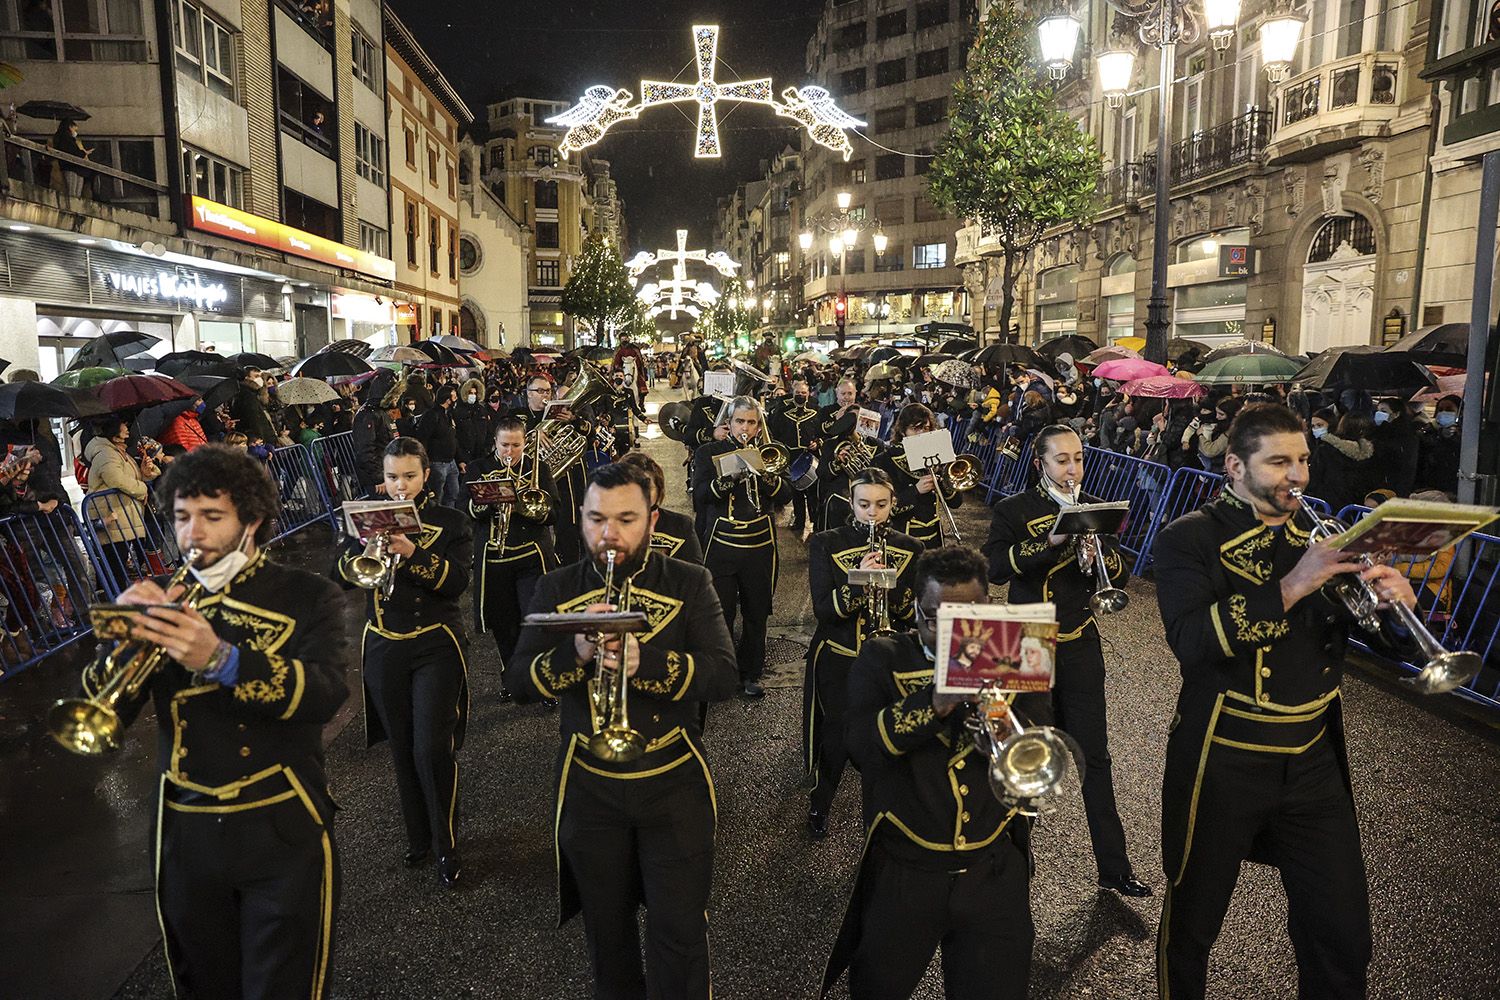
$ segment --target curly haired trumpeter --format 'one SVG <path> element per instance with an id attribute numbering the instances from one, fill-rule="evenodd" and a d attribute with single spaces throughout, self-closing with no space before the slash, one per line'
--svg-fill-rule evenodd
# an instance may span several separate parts
<path id="1" fill-rule="evenodd" d="M 264 545 L 271 539 L 280 506 L 277 488 L 265 466 L 246 452 L 221 444 L 205 444 L 188 452 L 169 465 L 158 488 L 158 495 L 165 507 L 171 510 L 177 498 L 211 497 L 228 496 L 242 523 L 260 522 L 255 534 L 256 545 Z"/>

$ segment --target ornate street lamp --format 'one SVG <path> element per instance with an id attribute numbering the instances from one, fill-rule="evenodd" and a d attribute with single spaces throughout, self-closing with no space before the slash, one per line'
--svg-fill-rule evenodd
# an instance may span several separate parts
<path id="1" fill-rule="evenodd" d="M 1040 22 L 1038 28 L 1042 59 L 1052 80 L 1064 79 L 1073 63 L 1073 58 L 1081 28 L 1080 21 L 1065 9 L 1049 15 Z"/>
<path id="2" fill-rule="evenodd" d="M 1228 49 L 1232 41 L 1238 25 L 1241 4 L 1240 0 L 1204 0 L 1204 16 L 1210 38 L 1214 49 L 1221 52 Z"/>
<path id="3" fill-rule="evenodd" d="M 1100 87 L 1108 107 L 1112 109 L 1120 108 L 1128 91 L 1134 68 L 1135 53 L 1127 49 L 1112 49 L 1101 52 L 1096 59 Z"/>
<path id="4" fill-rule="evenodd" d="M 1261 23 L 1259 31 L 1264 69 L 1270 82 L 1276 84 L 1285 79 L 1292 63 L 1296 57 L 1296 51 L 1306 16 L 1296 11 L 1287 10 L 1267 16 Z"/>
<path id="5" fill-rule="evenodd" d="M 847 296 L 847 253 L 856 247 L 861 233 L 867 230 L 873 230 L 872 239 L 877 257 L 884 254 L 888 243 L 881 221 L 851 212 L 852 196 L 849 191 L 837 191 L 835 198 L 838 211 L 808 218 L 808 229 L 799 234 L 799 244 L 805 253 L 811 250 L 815 240 L 814 230 L 828 235 L 828 243 L 830 254 L 840 259 L 840 297 Z M 839 336 L 839 346 L 845 346 L 842 331 Z"/>

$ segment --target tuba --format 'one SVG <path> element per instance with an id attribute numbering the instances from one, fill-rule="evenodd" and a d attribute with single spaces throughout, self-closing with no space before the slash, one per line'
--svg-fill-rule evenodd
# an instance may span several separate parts
<path id="1" fill-rule="evenodd" d="M 571 425 L 554 418 L 542 419 L 533 430 L 535 441 L 534 455 L 541 461 L 546 462 L 549 472 L 554 479 L 559 478 L 568 468 L 581 459 L 590 446 L 589 437 Z M 610 394 L 608 381 L 595 365 L 581 359 L 579 372 L 572 386 L 560 401 L 568 403 L 570 408 L 575 409 L 584 404 L 589 404 Z M 544 448 L 541 442 L 544 436 L 549 440 Z"/>
<path id="2" fill-rule="evenodd" d="M 600 759 L 615 762 L 628 762 L 639 758 L 645 752 L 645 739 L 640 732 L 631 727 L 628 716 L 628 675 L 624 661 L 628 635 L 622 638 L 620 661 L 616 670 L 609 670 L 604 664 L 603 635 L 595 634 L 595 672 L 589 683 L 588 693 L 596 730 L 588 739 L 588 750 Z M 606 554 L 607 563 L 604 581 L 604 601 L 610 604 L 614 580 L 616 553 L 612 548 Z M 618 596 L 618 606 L 622 608 L 629 602 L 631 584 L 627 579 Z"/>
<path id="3" fill-rule="evenodd" d="M 51 736 L 64 748 L 76 754 L 93 756 L 116 751 L 122 746 L 124 731 L 137 717 L 149 695 L 149 683 L 167 658 L 165 648 L 140 640 L 124 640 L 83 670 L 81 697 L 60 699 L 48 710 L 46 722 Z M 165 588 L 169 593 L 174 587 L 187 584 L 188 577 L 201 555 L 200 549 L 192 548 L 185 554 L 184 563 L 171 577 Z M 188 587 L 178 604 L 192 609 L 204 594 L 204 587 L 195 581 Z"/>
<path id="4" fill-rule="evenodd" d="M 1438 642 L 1415 612 L 1402 602 L 1394 602 L 1390 607 L 1401 626 L 1414 638 L 1426 659 L 1421 670 L 1410 682 L 1423 694 L 1447 693 L 1467 684 L 1478 674 L 1483 662 L 1480 654 L 1468 650 L 1449 651 Z M 1380 613 L 1382 600 L 1369 582 L 1352 573 L 1336 577 L 1325 586 L 1331 597 L 1343 604 L 1364 630 L 1379 635 L 1385 622 Z M 1324 518 L 1308 504 L 1302 490 L 1294 488 L 1289 492 L 1312 521 L 1312 541 L 1321 541 L 1341 533 L 1346 526 L 1335 518 Z M 1376 565 L 1370 555 L 1361 555 L 1358 560 L 1367 568 Z"/>

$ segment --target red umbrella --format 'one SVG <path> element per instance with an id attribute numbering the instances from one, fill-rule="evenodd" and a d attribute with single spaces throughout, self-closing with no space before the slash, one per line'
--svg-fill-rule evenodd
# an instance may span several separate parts
<path id="1" fill-rule="evenodd" d="M 1207 391 L 1206 387 L 1199 383 L 1167 375 L 1156 375 L 1130 381 L 1121 386 L 1121 392 L 1133 397 L 1170 398 L 1190 398 L 1205 395 Z"/>
<path id="2" fill-rule="evenodd" d="M 1099 364 L 1094 371 L 1094 376 L 1105 379 L 1123 382 L 1155 376 L 1169 376 L 1170 372 L 1163 366 L 1138 358 L 1123 358 Z"/>
<path id="3" fill-rule="evenodd" d="M 180 399 L 187 399 L 199 395 L 198 391 L 174 378 L 159 375 L 131 374 L 110 379 L 95 386 L 90 390 L 109 413 L 142 408 Z"/>

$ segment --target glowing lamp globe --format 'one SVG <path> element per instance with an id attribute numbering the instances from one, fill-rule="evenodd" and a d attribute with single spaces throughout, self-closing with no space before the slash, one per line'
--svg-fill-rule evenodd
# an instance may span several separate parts
<path id="1" fill-rule="evenodd" d="M 1097 56 L 1096 63 L 1101 90 L 1108 106 L 1112 108 L 1119 108 L 1129 90 L 1130 82 L 1133 74 L 1135 55 L 1133 51 L 1121 49 L 1103 51 Z"/>
<path id="2" fill-rule="evenodd" d="M 800 247 L 804 252 L 810 250 L 814 239 L 813 234 L 809 231 L 800 232 L 798 239 Z"/>
<path id="3" fill-rule="evenodd" d="M 1269 80 L 1275 84 L 1283 80 L 1296 56 L 1297 47 L 1306 16 L 1296 12 L 1285 12 L 1266 19 L 1260 26 L 1261 51 L 1265 69 Z"/>
<path id="4" fill-rule="evenodd" d="M 1043 18 L 1038 27 L 1041 55 L 1052 79 L 1063 80 L 1071 66 L 1081 28 L 1080 21 L 1068 12 L 1064 11 Z"/>
<path id="5" fill-rule="evenodd" d="M 1204 17 L 1214 49 L 1220 51 L 1227 50 L 1233 39 L 1239 18 L 1241 4 L 1240 0 L 1204 0 Z"/>
<path id="6" fill-rule="evenodd" d="M 878 256 L 884 254 L 888 244 L 888 238 L 883 232 L 877 231 L 874 235 L 873 240 L 875 251 Z"/>
<path id="7" fill-rule="evenodd" d="M 852 199 L 850 192 L 844 191 L 839 191 L 836 196 L 837 204 L 840 211 L 847 211 L 850 206 Z"/>

